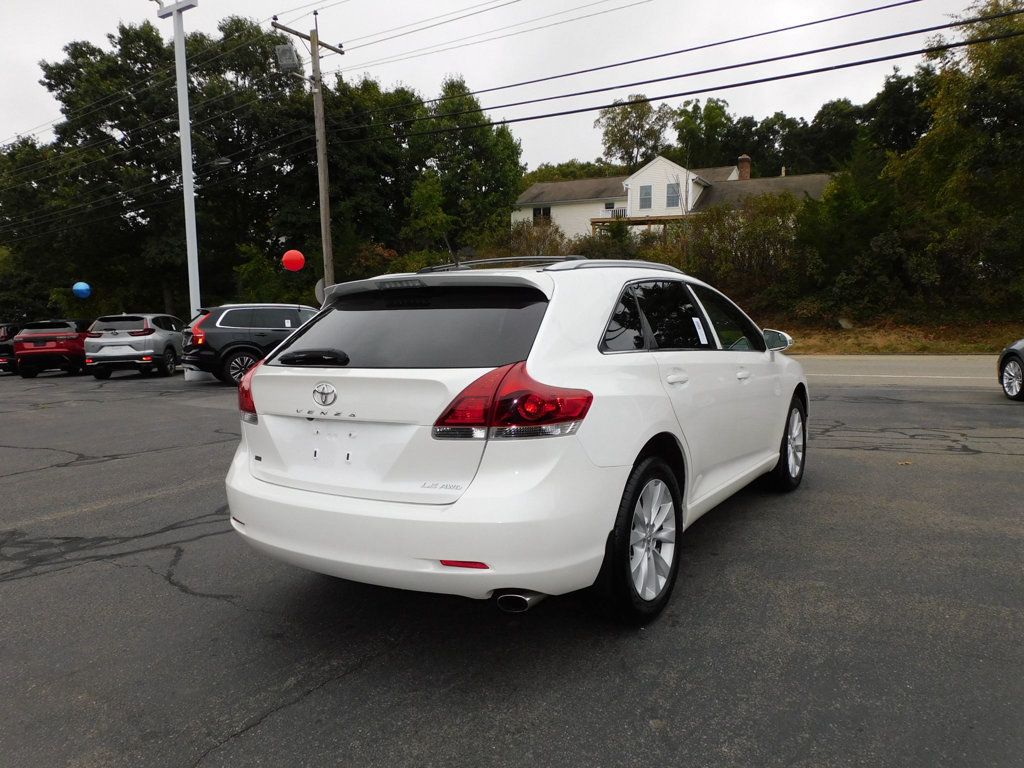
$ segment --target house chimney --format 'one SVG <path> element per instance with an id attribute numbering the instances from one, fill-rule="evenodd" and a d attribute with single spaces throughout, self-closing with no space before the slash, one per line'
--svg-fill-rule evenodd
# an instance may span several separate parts
<path id="1" fill-rule="evenodd" d="M 751 166 L 752 162 L 750 156 L 746 154 L 743 154 L 739 156 L 737 163 L 739 174 L 739 180 L 749 180 L 751 177 Z"/>

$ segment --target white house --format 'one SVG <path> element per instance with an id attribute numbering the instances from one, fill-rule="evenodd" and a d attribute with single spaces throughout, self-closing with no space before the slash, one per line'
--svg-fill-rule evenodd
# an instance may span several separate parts
<path id="1" fill-rule="evenodd" d="M 657 157 L 631 175 L 606 178 L 532 184 L 515 202 L 511 222 L 530 221 L 537 225 L 554 222 L 569 237 L 588 235 L 615 220 L 622 220 L 631 226 L 662 227 L 674 219 L 720 203 L 742 204 L 743 198 L 761 194 L 787 192 L 799 196 L 819 197 L 829 179 L 828 174 L 809 174 L 750 179 L 751 157 L 742 154 L 735 165 L 689 170 L 663 157 Z"/>
<path id="2" fill-rule="evenodd" d="M 588 234 L 592 231 L 591 219 L 601 216 L 625 215 L 627 196 L 623 183 L 630 177 L 618 176 L 616 177 L 557 182 L 535 183 L 519 196 L 514 206 L 511 218 L 512 222 L 531 221 L 536 225 L 553 222 L 569 237 Z"/>

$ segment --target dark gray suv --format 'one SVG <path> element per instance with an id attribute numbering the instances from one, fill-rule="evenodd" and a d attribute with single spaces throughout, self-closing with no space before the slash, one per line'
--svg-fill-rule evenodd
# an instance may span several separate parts
<path id="1" fill-rule="evenodd" d="M 318 312 L 315 308 L 303 305 L 281 304 L 231 304 L 201 310 L 184 330 L 182 366 L 188 369 L 209 372 L 225 383 L 237 385 L 246 371 Z"/>

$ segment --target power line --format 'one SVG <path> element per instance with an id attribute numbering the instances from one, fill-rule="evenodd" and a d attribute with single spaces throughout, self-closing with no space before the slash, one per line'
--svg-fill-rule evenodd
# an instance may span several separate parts
<path id="1" fill-rule="evenodd" d="M 534 98 L 500 104 L 476 107 L 453 112 L 399 119 L 403 125 L 419 122 L 509 108 L 594 94 L 739 69 L 857 47 L 912 36 L 926 34 L 948 29 L 1023 14 L 1024 10 L 1014 10 L 901 32 L 802 51 L 670 75 L 576 91 L 568 93 Z M 374 127 L 374 124 L 351 126 L 350 130 Z"/>
<path id="2" fill-rule="evenodd" d="M 895 60 L 908 57 L 936 53 L 979 44 L 1024 36 L 1024 30 L 970 40 L 931 46 L 919 49 L 778 75 L 690 90 L 559 111 L 483 122 L 469 125 L 416 132 L 404 133 L 403 139 L 464 131 L 580 114 L 608 109 L 680 98 L 763 84 Z M 339 145 L 380 141 L 381 137 L 366 137 L 335 142 Z"/>
<path id="3" fill-rule="evenodd" d="M 358 45 L 346 48 L 347 52 L 372 45 L 392 40 L 412 34 L 481 14 L 521 2 L 521 0 L 506 0 L 500 4 L 491 7 L 473 11 L 466 14 L 442 21 L 438 21 L 429 25 L 405 31 L 389 36 Z"/>
<path id="4" fill-rule="evenodd" d="M 823 24 L 921 2 L 923 0 L 902 0 L 889 4 L 801 23 L 736 37 L 628 60 L 513 83 L 491 87 L 475 91 L 470 95 L 476 95 L 585 74 L 707 49 Z M 447 97 L 429 100 L 422 103 L 426 104 L 444 101 Z"/>
<path id="5" fill-rule="evenodd" d="M 387 57 L 344 68 L 350 71 L 358 71 L 370 68 L 477 45 L 529 33 L 626 9 L 653 1 L 651 0 L 637 0 L 636 2 L 531 28 L 471 42 L 465 42 L 445 48 L 438 48 L 434 46 L 404 52 L 391 57 Z M 441 46 L 520 26 L 524 24 L 607 2 L 611 0 L 597 0 L 577 7 L 535 18 L 528 21 L 513 24 L 436 44 Z"/>
<path id="6" fill-rule="evenodd" d="M 355 37 L 347 39 L 349 43 L 355 42 L 388 33 L 400 30 L 453 15 L 459 13 L 499 2 L 499 0 L 487 0 L 483 2 L 453 10 L 449 12 L 411 22 L 374 33 Z"/>

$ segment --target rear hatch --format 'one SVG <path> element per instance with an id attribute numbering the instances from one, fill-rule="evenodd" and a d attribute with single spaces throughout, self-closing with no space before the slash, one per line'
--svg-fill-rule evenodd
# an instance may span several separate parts
<path id="1" fill-rule="evenodd" d="M 78 338 L 78 331 L 74 324 L 66 321 L 39 321 L 26 324 L 15 338 L 15 343 L 19 345 L 17 351 L 30 352 L 43 352 L 47 351 L 62 352 L 68 350 L 70 345 Z"/>
<path id="2" fill-rule="evenodd" d="M 91 327 L 85 342 L 86 354 L 101 355 L 130 355 L 148 351 L 151 345 L 149 337 L 155 332 L 144 317 L 131 315 L 118 315 L 98 318 Z"/>
<path id="3" fill-rule="evenodd" d="M 436 278 L 428 283 L 393 281 L 401 287 L 381 289 L 371 280 L 367 289 L 330 299 L 327 310 L 292 338 L 255 372 L 251 384 L 259 423 L 243 425 L 250 452 L 250 472 L 259 479 L 290 487 L 357 498 L 436 504 L 454 503 L 475 478 L 486 441 L 434 439 L 431 427 L 462 390 L 492 368 L 527 359 L 547 306 L 546 294 L 525 282 L 509 285 L 450 285 Z M 315 356 L 326 349 L 332 353 L 313 365 L 299 353 Z"/>

